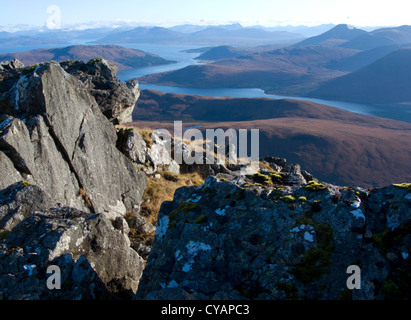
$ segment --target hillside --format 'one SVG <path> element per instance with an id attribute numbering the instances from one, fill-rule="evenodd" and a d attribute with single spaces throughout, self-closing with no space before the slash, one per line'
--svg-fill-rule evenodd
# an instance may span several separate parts
<path id="1" fill-rule="evenodd" d="M 334 47 L 312 46 L 310 47 L 291 47 L 268 51 L 252 53 L 229 59 L 223 59 L 211 64 L 190 66 L 182 69 L 164 73 L 150 75 L 139 78 L 140 83 L 152 83 L 165 85 L 195 87 L 208 87 L 261 88 L 271 93 L 301 95 L 313 90 L 318 84 L 348 73 L 342 71 L 330 69 L 326 65 L 357 54 L 357 50 Z"/>
<path id="2" fill-rule="evenodd" d="M 218 60 L 232 58 L 252 53 L 253 49 L 238 48 L 230 46 L 217 46 L 219 47 L 214 47 L 209 49 L 196 58 L 195 59 L 202 61 L 216 61 Z M 258 51 L 255 48 L 254 51 Z"/>
<path id="3" fill-rule="evenodd" d="M 396 45 L 407 44 L 411 43 L 411 26 L 404 25 L 406 26 L 402 26 L 394 28 L 384 28 L 376 30 L 366 34 L 361 35 L 341 45 L 344 47 L 363 50 L 368 50 L 383 46 Z"/>
<path id="4" fill-rule="evenodd" d="M 349 26 L 345 24 L 341 24 L 336 26 L 330 30 L 321 34 L 317 36 L 311 37 L 300 42 L 294 45 L 297 46 L 302 46 L 321 45 L 338 46 L 348 41 L 356 38 L 367 33 L 366 31 L 353 27 Z"/>
<path id="5" fill-rule="evenodd" d="M 384 57 L 390 53 L 400 49 L 406 45 L 402 46 L 397 44 L 396 45 L 382 46 L 372 49 L 360 52 L 352 56 L 329 64 L 328 67 L 333 69 L 337 69 L 343 71 L 353 72 L 358 70 Z"/>
<path id="6" fill-rule="evenodd" d="M 93 58 L 101 57 L 117 65 L 121 69 L 125 69 L 136 68 L 173 63 L 175 61 L 169 61 L 162 58 L 157 55 L 133 49 L 112 45 L 86 45 L 76 45 L 62 48 L 46 49 L 39 49 L 27 52 L 0 54 L 0 61 L 18 59 L 26 65 L 31 65 L 52 60 L 60 62 L 67 60 L 75 60 L 88 61 Z"/>
<path id="7" fill-rule="evenodd" d="M 293 162 L 298 163 L 321 179 L 340 184 L 351 184 L 367 186 L 384 185 L 395 181 L 411 179 L 408 164 L 411 160 L 411 124 L 381 118 L 365 116 L 310 102 L 291 100 L 247 99 L 216 99 L 208 97 L 177 95 L 143 90 L 133 114 L 133 125 L 138 127 L 165 128 L 172 128 L 172 122 L 177 119 L 184 121 L 184 126 L 202 125 L 202 130 L 208 128 L 231 128 L 242 129 L 254 127 L 261 130 L 260 156 L 274 155 L 287 158 Z M 159 122 L 150 122 L 155 117 Z"/>
<path id="8" fill-rule="evenodd" d="M 410 89 L 411 79 L 411 48 L 404 48 L 391 53 L 375 62 L 352 73 L 333 80 L 323 85 L 316 90 L 310 93 L 310 96 L 320 97 L 326 99 L 330 99 L 361 102 L 382 103 L 411 103 L 411 93 Z"/>

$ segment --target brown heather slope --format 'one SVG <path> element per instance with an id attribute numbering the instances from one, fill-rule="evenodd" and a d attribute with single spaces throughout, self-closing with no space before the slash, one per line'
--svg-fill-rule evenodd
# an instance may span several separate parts
<path id="1" fill-rule="evenodd" d="M 155 65 L 159 65 L 173 63 L 173 61 L 166 60 L 156 55 L 139 50 L 113 45 L 76 45 L 68 47 L 49 49 L 38 49 L 26 52 L 0 54 L 0 61 L 3 61 L 17 59 L 24 63 L 26 66 L 34 64 L 53 60 L 59 62 L 67 60 L 80 60 L 86 62 L 94 58 L 103 58 L 117 65 L 120 70 L 123 69 L 137 68 Z"/>
<path id="2" fill-rule="evenodd" d="M 201 130 L 208 128 L 260 129 L 260 157 L 269 156 L 285 157 L 291 162 L 301 164 L 303 168 L 322 180 L 341 185 L 355 185 L 367 187 L 379 186 L 411 180 L 411 172 L 408 167 L 411 162 L 411 124 L 382 118 L 365 116 L 330 107 L 309 102 L 290 100 L 244 99 L 215 99 L 206 97 L 163 94 L 152 92 L 149 101 L 145 91 L 137 104 L 134 115 L 136 120 L 132 125 L 138 127 L 167 128 L 172 133 L 174 120 L 183 120 L 184 127 L 202 125 Z M 152 119 L 155 113 L 157 122 L 147 121 L 137 119 Z M 149 105 L 154 106 L 151 115 Z M 167 98 L 171 99 L 170 104 L 166 104 Z M 136 117 L 141 113 L 142 118 Z"/>

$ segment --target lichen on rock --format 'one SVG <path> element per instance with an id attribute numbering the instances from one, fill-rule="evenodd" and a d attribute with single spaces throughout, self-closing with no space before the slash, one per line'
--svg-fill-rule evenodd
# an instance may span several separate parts
<path id="1" fill-rule="evenodd" d="M 248 299 L 279 300 L 284 299 L 335 300 L 348 298 L 362 300 L 384 299 L 390 296 L 410 297 L 409 287 L 400 283 L 402 278 L 408 284 L 411 278 L 406 271 L 409 261 L 406 248 L 411 244 L 408 226 L 410 222 L 410 202 L 406 199 L 407 189 L 393 186 L 370 190 L 340 187 L 312 180 L 303 179 L 301 170 L 275 159 L 273 174 L 264 169 L 258 174 L 238 176 L 237 172 L 208 177 L 202 187 L 188 187 L 177 190 L 173 201 L 164 203 L 159 213 L 159 232 L 155 241 L 136 296 L 137 299 L 162 299 L 195 297 L 195 299 Z M 352 265 L 359 265 L 363 271 L 362 286 L 367 289 L 346 292 L 347 268 Z M 196 208 L 182 211 L 190 199 L 194 199 L 201 193 Z M 385 230 L 380 236 L 369 236 Z M 173 279 L 173 287 L 166 286 Z M 282 178 L 274 182 L 273 178 Z"/>

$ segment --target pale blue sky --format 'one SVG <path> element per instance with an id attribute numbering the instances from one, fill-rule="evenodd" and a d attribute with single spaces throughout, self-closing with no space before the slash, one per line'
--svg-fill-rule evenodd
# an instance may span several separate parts
<path id="1" fill-rule="evenodd" d="M 411 24 L 411 0 L 391 0 L 387 1 L 373 0 L 249 0 L 116 0 L 101 0 L 97 1 L 89 0 L 0 0 L 2 9 L 0 13 L 0 25 L 28 24 L 41 26 L 46 24 L 48 18 L 47 9 L 50 5 L 58 5 L 61 9 L 61 22 L 63 26 L 86 22 L 128 20 L 142 24 L 169 26 L 186 23 L 211 24 L 240 22 L 244 25 L 252 25 L 256 24 L 269 25 L 303 24 L 314 25 L 325 23 L 346 23 L 358 26 L 377 26 Z"/>

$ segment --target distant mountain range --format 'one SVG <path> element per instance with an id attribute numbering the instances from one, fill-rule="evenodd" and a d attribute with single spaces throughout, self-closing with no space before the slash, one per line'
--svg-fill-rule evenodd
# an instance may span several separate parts
<path id="1" fill-rule="evenodd" d="M 214 26 L 183 25 L 170 28 L 156 27 L 123 27 L 118 29 L 106 28 L 79 30 L 63 30 L 29 31 L 14 33 L 0 32 L 0 44 L 12 45 L 21 43 L 49 45 L 54 42 L 89 41 L 104 44 L 99 46 L 73 46 L 56 49 L 37 50 L 27 53 L 1 55 L 0 60 L 8 60 L 16 58 L 28 64 L 51 60 L 86 60 L 97 56 L 102 57 L 119 65 L 120 69 L 141 67 L 172 63 L 157 56 L 139 51 L 106 45 L 118 43 L 189 44 L 208 47 L 196 50 L 200 53 L 198 59 L 208 64 L 189 66 L 179 70 L 140 77 L 140 82 L 175 86 L 200 87 L 262 88 L 268 93 L 297 96 L 311 96 L 342 100 L 375 103 L 409 103 L 408 87 L 411 87 L 408 76 L 409 56 L 403 51 L 395 55 L 398 50 L 408 50 L 411 45 L 411 26 L 402 26 L 394 28 L 379 28 L 371 32 L 346 25 L 325 25 L 314 27 L 244 27 L 239 24 Z M 315 34 L 307 39 L 306 34 Z"/>
<path id="2" fill-rule="evenodd" d="M 80 29 L 81 30 L 73 29 L 58 29 L 54 30 L 46 29 L 12 32 L 0 32 L 0 46 L 25 46 L 30 45 L 34 46 L 39 45 L 55 45 L 59 44 L 63 45 L 78 44 L 84 44 L 85 41 L 92 41 L 109 35 L 115 33 L 128 30 L 130 28 L 123 27 L 117 28 L 102 27 L 98 28 Z"/>
<path id="3" fill-rule="evenodd" d="M 342 45 L 343 47 L 364 50 L 368 50 L 383 46 L 401 45 L 406 44 L 411 44 L 411 26 L 401 26 L 394 28 L 384 28 L 373 31 L 369 33 L 366 33 L 354 38 Z"/>
<path id="4" fill-rule="evenodd" d="M 140 50 L 132 49 L 114 45 L 77 45 L 60 48 L 48 49 L 39 49 L 27 52 L 16 53 L 0 54 L 0 61 L 18 59 L 26 65 L 31 65 L 37 63 L 53 60 L 59 62 L 67 60 L 75 60 L 88 61 L 93 58 L 103 58 L 117 65 L 121 71 L 121 69 L 125 69 L 136 68 L 174 63 L 174 61 L 170 61 L 162 58 L 157 55 L 145 52 Z"/>
<path id="5" fill-rule="evenodd" d="M 140 27 L 130 30 L 110 35 L 93 42 L 94 43 L 100 43 L 109 44 L 114 43 L 118 44 L 125 43 L 150 43 L 173 44 L 221 45 L 240 45 L 253 46 L 283 42 L 291 44 L 299 41 L 305 38 L 303 35 L 286 31 L 270 31 L 260 28 L 246 28 L 239 25 L 230 25 L 228 26 L 209 26 L 205 28 L 200 28 L 197 26 L 188 26 L 177 28 L 149 27 Z"/>
<path id="6" fill-rule="evenodd" d="M 301 163 L 304 168 L 319 178 L 344 185 L 352 183 L 363 186 L 372 186 L 383 185 L 397 181 L 411 180 L 410 172 L 408 169 L 411 158 L 410 140 L 411 124 L 382 118 L 366 116 L 306 101 L 232 98 L 218 99 L 207 97 L 163 93 L 151 90 L 143 90 L 132 117 L 138 127 L 167 128 L 171 130 L 175 119 L 183 120 L 186 126 L 200 125 L 201 130 L 208 128 L 231 128 L 238 129 L 255 128 L 260 129 L 260 157 L 274 155 L 287 158 L 294 163 Z"/>

